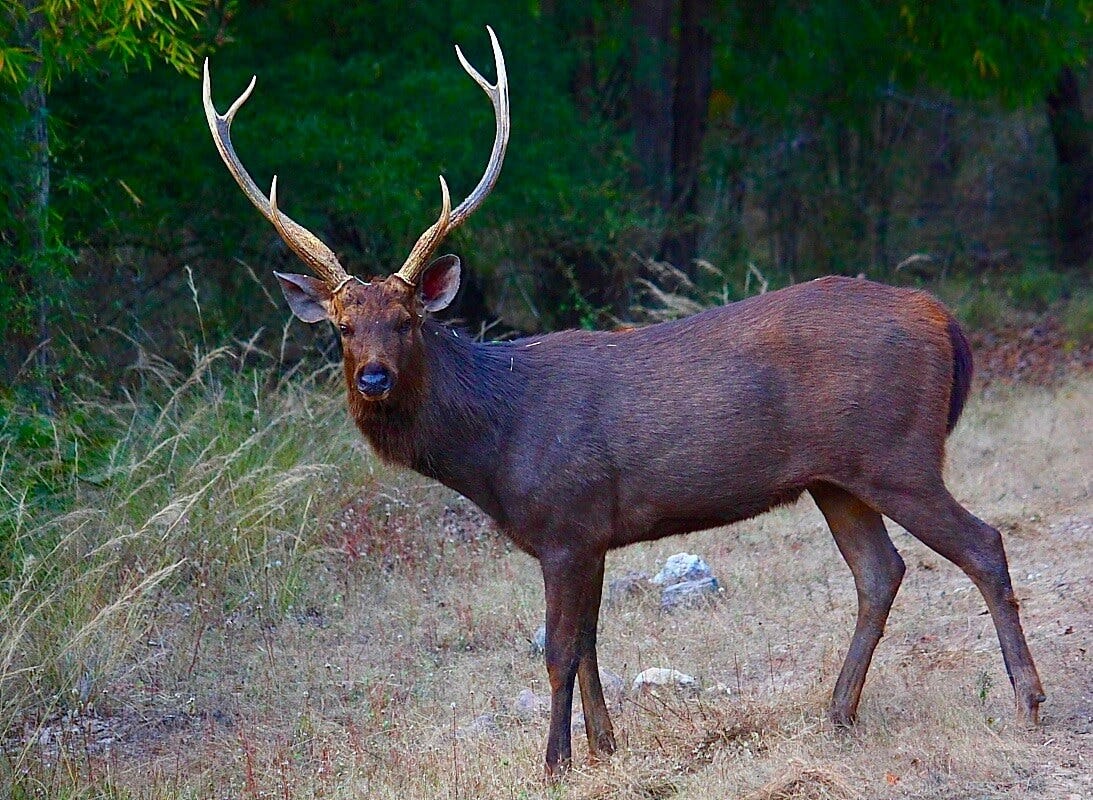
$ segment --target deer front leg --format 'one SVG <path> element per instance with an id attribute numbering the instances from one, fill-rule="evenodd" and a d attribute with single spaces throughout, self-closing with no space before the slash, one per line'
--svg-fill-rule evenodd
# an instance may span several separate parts
<path id="1" fill-rule="evenodd" d="M 616 746 L 612 725 L 604 697 L 599 671 L 596 648 L 598 620 L 604 571 L 604 561 L 601 557 L 597 574 L 594 580 L 595 597 L 590 597 L 581 622 L 579 637 L 580 654 L 577 671 L 590 755 L 594 759 L 610 755 L 615 752 Z"/>
<path id="2" fill-rule="evenodd" d="M 614 739 L 598 676 L 595 653 L 595 636 L 604 570 L 604 554 L 565 551 L 543 555 L 540 560 L 544 578 L 546 602 L 546 663 L 551 690 L 551 712 L 545 763 L 548 779 L 555 780 L 570 767 L 572 761 L 571 722 L 574 681 L 580 670 L 587 728 L 593 753 L 614 750 Z"/>

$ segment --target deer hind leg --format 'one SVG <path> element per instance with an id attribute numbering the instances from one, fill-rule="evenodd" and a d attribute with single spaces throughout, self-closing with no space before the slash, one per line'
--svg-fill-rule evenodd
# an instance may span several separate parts
<path id="1" fill-rule="evenodd" d="M 852 572 L 857 592 L 858 612 L 854 633 L 834 690 L 830 712 L 836 725 L 848 725 L 854 721 L 864 682 L 875 649 L 882 635 L 893 602 L 905 572 L 905 565 L 889 538 L 880 514 L 846 491 L 830 485 L 823 485 L 809 490 L 830 527 L 839 550 Z"/>
<path id="2" fill-rule="evenodd" d="M 874 500 L 877 507 L 929 547 L 961 568 L 971 579 L 984 597 L 995 626 L 1008 676 L 1014 689 L 1018 719 L 1032 725 L 1038 724 L 1039 706 L 1046 698 L 1020 622 L 1019 605 L 1013 591 L 1003 541 L 998 531 L 969 512 L 954 499 L 943 485 L 939 482 L 919 491 L 895 490 L 887 487 L 875 492 Z"/>
<path id="3" fill-rule="evenodd" d="M 545 556 L 540 559 L 544 577 L 547 612 L 546 664 L 551 688 L 551 712 L 546 755 L 546 770 L 549 778 L 556 779 L 569 768 L 572 759 L 571 720 L 574 682 L 579 673 L 587 731 L 593 756 L 611 753 L 614 748 L 614 737 L 599 678 L 595 650 L 595 639 L 604 570 L 604 554 L 564 553 Z"/>

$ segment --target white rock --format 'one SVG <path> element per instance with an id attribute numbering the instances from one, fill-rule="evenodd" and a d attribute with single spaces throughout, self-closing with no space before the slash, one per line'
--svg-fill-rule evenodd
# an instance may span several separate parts
<path id="1" fill-rule="evenodd" d="M 698 681 L 694 677 L 673 669 L 661 668 L 649 668 L 638 674 L 634 679 L 632 685 L 632 691 L 639 692 L 648 690 L 658 687 L 671 687 L 694 691 L 698 690 Z"/>
<path id="2" fill-rule="evenodd" d="M 700 556 L 683 552 L 674 555 L 668 558 L 664 566 L 652 579 L 653 583 L 663 586 L 681 582 L 701 580 L 713 577 L 711 568 Z"/>

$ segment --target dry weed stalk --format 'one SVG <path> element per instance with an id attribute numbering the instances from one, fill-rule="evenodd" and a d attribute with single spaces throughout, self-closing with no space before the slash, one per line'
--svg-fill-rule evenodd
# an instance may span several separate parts
<path id="1" fill-rule="evenodd" d="M 832 764 L 812 763 L 793 761 L 786 768 L 785 772 L 756 791 L 745 796 L 745 800 L 859 800 L 863 795 L 852 786 L 841 770 Z"/>

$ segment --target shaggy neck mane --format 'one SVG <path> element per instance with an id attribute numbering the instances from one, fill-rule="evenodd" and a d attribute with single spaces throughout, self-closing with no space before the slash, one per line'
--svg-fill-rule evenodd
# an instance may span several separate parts
<path id="1" fill-rule="evenodd" d="M 381 458 L 427 475 L 462 493 L 488 512 L 499 510 L 494 499 L 493 480 L 504 433 L 515 416 L 515 408 L 526 383 L 520 348 L 509 343 L 475 343 L 466 335 L 428 318 L 422 328 L 422 359 L 416 375 L 399 376 L 402 385 L 395 400 L 375 403 L 365 400 L 353 387 L 349 388 L 349 406 L 355 422 Z"/>

